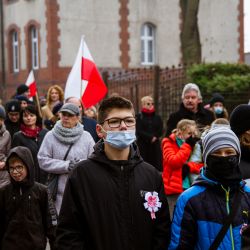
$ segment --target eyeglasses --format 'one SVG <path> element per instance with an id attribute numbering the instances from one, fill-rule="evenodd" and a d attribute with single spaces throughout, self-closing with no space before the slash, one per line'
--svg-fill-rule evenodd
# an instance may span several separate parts
<path id="1" fill-rule="evenodd" d="M 109 127 L 112 128 L 119 128 L 121 124 L 122 120 L 124 122 L 127 127 L 131 127 L 135 125 L 136 123 L 136 119 L 133 117 L 126 117 L 122 119 L 120 118 L 112 118 L 104 120 L 101 124 L 103 124 L 106 120 L 107 122 Z"/>
<path id="2" fill-rule="evenodd" d="M 18 165 L 15 167 L 9 167 L 9 172 L 12 173 L 15 171 L 19 173 L 23 171 L 24 167 L 23 165 Z"/>

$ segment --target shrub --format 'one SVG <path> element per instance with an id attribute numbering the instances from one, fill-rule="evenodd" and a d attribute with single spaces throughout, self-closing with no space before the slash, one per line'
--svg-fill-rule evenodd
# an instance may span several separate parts
<path id="1" fill-rule="evenodd" d="M 202 93 L 211 94 L 215 92 L 226 92 L 241 93 L 244 91 L 249 91 L 250 87 L 250 66 L 243 64 L 231 64 L 213 63 L 208 64 L 196 64 L 189 67 L 187 71 L 187 75 L 190 82 L 198 83 L 197 84 L 200 88 Z"/>

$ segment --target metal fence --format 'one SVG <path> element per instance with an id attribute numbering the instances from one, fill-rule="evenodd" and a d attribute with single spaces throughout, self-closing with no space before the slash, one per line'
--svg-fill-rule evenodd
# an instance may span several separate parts
<path id="1" fill-rule="evenodd" d="M 177 111 L 181 102 L 181 95 L 183 87 L 187 83 L 186 68 L 181 65 L 177 67 L 167 68 L 162 69 L 157 66 L 150 68 L 143 68 L 127 70 L 116 70 L 116 72 L 106 71 L 103 72 L 103 76 L 104 80 L 108 86 L 108 95 L 110 96 L 116 94 L 123 96 L 129 99 L 133 102 L 136 112 L 139 112 L 141 108 L 141 99 L 143 96 L 150 95 L 154 98 L 156 110 L 163 120 L 165 125 L 168 118 L 171 113 Z M 241 103 L 248 103 L 250 96 L 250 90 L 242 93 L 231 93 L 225 92 L 221 93 L 225 99 L 225 105 L 230 114 L 234 107 Z M 211 94 L 203 93 L 203 102 L 206 103 L 211 98 Z"/>
<path id="2" fill-rule="evenodd" d="M 181 101 L 181 95 L 182 89 L 186 81 L 185 67 L 177 67 L 160 69 L 158 66 L 150 68 L 145 68 L 133 69 L 125 71 L 121 71 L 114 73 L 103 72 L 104 79 L 108 86 L 109 96 L 113 95 L 118 94 L 125 97 L 129 99 L 133 102 L 136 112 L 139 112 L 141 108 L 141 97 L 148 95 L 154 97 L 155 105 L 157 111 L 159 115 L 161 115 L 164 121 L 168 118 L 169 114 L 175 111 L 179 105 Z"/>

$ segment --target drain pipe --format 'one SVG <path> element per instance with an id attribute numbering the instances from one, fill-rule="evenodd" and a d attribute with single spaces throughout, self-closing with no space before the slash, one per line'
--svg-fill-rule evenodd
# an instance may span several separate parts
<path id="1" fill-rule="evenodd" d="M 3 102 L 5 102 L 6 92 L 5 83 L 6 79 L 5 64 L 5 52 L 4 47 L 5 49 L 4 42 L 4 17 L 3 12 L 4 14 L 3 7 L 3 0 L 0 0 L 0 28 L 1 46 L 0 50 L 1 58 L 1 65 L 2 75 L 2 79 L 0 79 L 0 87 L 1 91 L 0 96 Z"/>

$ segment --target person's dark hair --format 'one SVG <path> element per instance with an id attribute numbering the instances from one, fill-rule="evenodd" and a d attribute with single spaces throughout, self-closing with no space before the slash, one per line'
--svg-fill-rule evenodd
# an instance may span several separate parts
<path id="1" fill-rule="evenodd" d="M 97 120 L 99 124 L 103 123 L 103 122 L 106 118 L 111 110 L 115 108 L 122 109 L 127 109 L 132 110 L 132 111 L 134 115 L 134 109 L 133 105 L 130 100 L 120 96 L 113 96 L 111 97 L 106 99 L 102 101 L 98 109 L 98 113 Z"/>
<path id="2" fill-rule="evenodd" d="M 21 112 L 20 122 L 23 124 L 24 124 L 23 118 L 23 114 L 26 113 L 28 113 L 35 114 L 37 118 L 36 123 L 36 125 L 41 127 L 42 125 L 42 119 L 39 114 L 37 107 L 35 105 L 29 104 L 28 106 L 24 108 Z"/>

